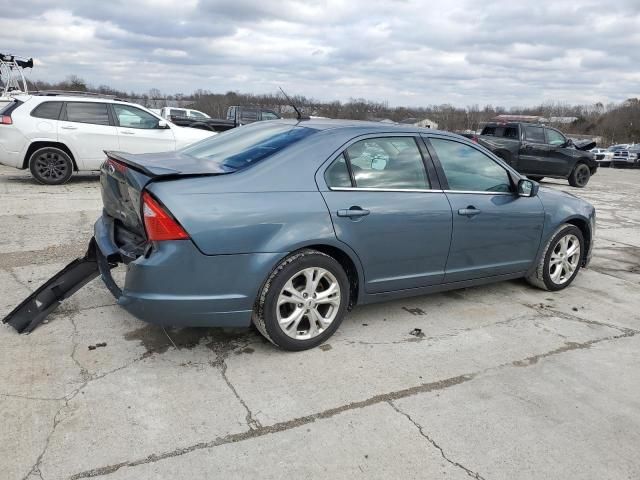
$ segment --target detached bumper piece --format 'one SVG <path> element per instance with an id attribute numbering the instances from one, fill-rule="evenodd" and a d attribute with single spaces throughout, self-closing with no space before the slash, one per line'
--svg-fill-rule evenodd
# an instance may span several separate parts
<path id="1" fill-rule="evenodd" d="M 74 260 L 35 291 L 4 318 L 2 322 L 12 326 L 20 333 L 30 333 L 54 310 L 59 306 L 62 301 L 68 298 L 86 284 L 102 273 L 107 274 L 113 285 L 108 285 L 109 289 L 115 294 L 114 289 L 119 290 L 111 278 L 110 271 L 116 264 L 107 260 L 97 246 L 94 238 L 92 238 L 85 256 Z"/>

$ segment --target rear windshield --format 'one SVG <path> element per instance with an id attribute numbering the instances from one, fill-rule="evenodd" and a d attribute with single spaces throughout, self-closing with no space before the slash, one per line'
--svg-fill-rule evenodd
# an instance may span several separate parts
<path id="1" fill-rule="evenodd" d="M 182 150 L 184 154 L 201 159 L 211 160 L 230 171 L 241 170 L 266 158 L 303 139 L 317 131 L 313 129 L 287 124 L 263 124 L 258 127 L 244 127 L 236 128 L 197 143 Z"/>

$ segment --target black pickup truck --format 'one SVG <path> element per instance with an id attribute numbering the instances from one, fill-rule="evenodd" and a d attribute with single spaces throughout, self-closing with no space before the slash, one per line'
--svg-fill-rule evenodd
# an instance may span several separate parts
<path id="1" fill-rule="evenodd" d="M 570 185 L 581 188 L 586 186 L 591 176 L 596 173 L 598 165 L 593 154 L 587 151 L 595 146 L 595 142 L 590 140 L 573 142 L 557 129 L 537 124 L 522 123 L 518 122 L 500 123 L 487 123 L 479 136 L 473 137 L 479 144 L 487 148 L 504 160 L 521 173 L 536 181 L 540 180 L 545 177 L 568 179 Z"/>
<path id="2" fill-rule="evenodd" d="M 279 119 L 281 118 L 278 114 L 271 110 L 250 106 L 230 106 L 227 110 L 226 119 L 206 118 L 202 117 L 196 118 L 189 116 L 180 116 L 173 114 L 171 116 L 171 121 L 177 125 L 219 132 L 224 131 L 246 124 L 258 121 Z"/>

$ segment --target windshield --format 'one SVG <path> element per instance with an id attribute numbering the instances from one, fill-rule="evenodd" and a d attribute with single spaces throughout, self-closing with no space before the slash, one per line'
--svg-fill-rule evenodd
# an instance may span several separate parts
<path id="1" fill-rule="evenodd" d="M 263 124 L 258 127 L 242 127 L 233 129 L 185 148 L 180 152 L 193 157 L 214 161 L 229 170 L 241 170 L 282 150 L 288 146 L 316 132 L 316 130 L 278 122 L 270 124 Z"/>

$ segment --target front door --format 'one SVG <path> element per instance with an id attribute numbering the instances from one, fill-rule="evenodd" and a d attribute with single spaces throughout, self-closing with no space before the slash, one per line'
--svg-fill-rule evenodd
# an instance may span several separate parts
<path id="1" fill-rule="evenodd" d="M 450 139 L 434 137 L 429 139 L 435 154 L 435 160 L 441 176 L 445 176 L 445 190 L 453 211 L 453 228 L 451 246 L 444 279 L 445 283 L 527 271 L 534 260 L 538 250 L 544 222 L 544 212 L 541 201 L 536 197 L 521 197 L 517 195 L 506 168 L 488 155 L 469 144 Z"/>
<path id="2" fill-rule="evenodd" d="M 147 112 L 138 108 L 129 105 L 117 104 L 113 104 L 118 131 L 120 150 L 129 153 L 150 153 L 170 151 L 175 150 L 176 146 L 175 138 L 173 132 L 170 128 L 159 128 L 159 119 Z"/>
<path id="3" fill-rule="evenodd" d="M 330 211 L 337 237 L 355 251 L 364 267 L 365 289 L 368 293 L 379 293 L 442 283 L 451 234 L 451 208 L 443 192 L 433 186 L 427 172 L 419 144 L 413 136 L 386 136 L 363 139 L 355 142 L 338 155 L 327 169 L 318 173 L 318 185 Z"/>
<path id="4" fill-rule="evenodd" d="M 546 141 L 543 127 L 531 125 L 523 125 L 523 138 L 520 145 L 518 165 L 518 171 L 524 174 L 537 175 L 543 176 L 550 173 L 547 170 L 547 162 L 549 147 Z"/>
<path id="5" fill-rule="evenodd" d="M 548 145 L 548 149 L 546 165 L 547 174 L 551 176 L 568 176 L 575 161 L 572 155 L 575 150 L 566 148 L 567 140 L 562 133 L 555 129 L 551 128 L 545 127 L 546 140 Z"/>

